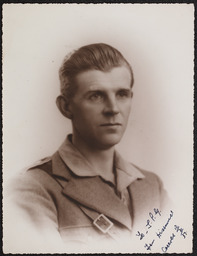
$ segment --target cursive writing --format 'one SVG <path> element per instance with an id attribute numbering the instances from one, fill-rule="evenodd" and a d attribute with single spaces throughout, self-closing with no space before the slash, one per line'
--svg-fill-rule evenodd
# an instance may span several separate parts
<path id="1" fill-rule="evenodd" d="M 177 225 L 174 225 L 174 228 L 177 233 L 181 233 L 179 234 L 184 237 L 184 240 L 186 238 L 187 234 L 186 230 L 185 232 L 184 229 Z"/>
<path id="2" fill-rule="evenodd" d="M 155 239 L 153 239 L 151 243 L 147 244 L 147 242 L 144 246 L 147 250 L 151 250 L 151 248 L 153 245 L 155 241 Z"/>
<path id="3" fill-rule="evenodd" d="M 149 217 L 151 217 L 146 220 L 146 225 L 144 226 L 148 228 L 146 229 L 151 229 L 152 227 L 152 225 L 156 220 L 158 216 L 161 216 L 161 212 L 158 208 L 154 208 L 152 212 L 149 212 Z M 141 241 L 145 236 L 146 235 L 148 234 L 148 230 L 147 230 L 144 232 L 137 231 L 136 236 L 138 236 Z"/>
<path id="4" fill-rule="evenodd" d="M 173 211 L 171 209 L 170 214 L 169 218 L 168 218 L 166 223 L 164 225 L 161 230 L 158 231 L 160 232 L 156 232 L 156 234 L 160 239 L 163 233 L 166 229 L 169 224 L 171 219 L 172 219 L 173 215 Z"/>
<path id="5" fill-rule="evenodd" d="M 161 249 L 163 252 L 167 252 L 167 251 L 171 245 L 175 237 L 175 235 L 173 232 L 171 236 L 170 235 L 170 240 L 169 241 L 166 245 L 166 246 L 161 248 Z"/>
<path id="6" fill-rule="evenodd" d="M 178 240 L 178 236 L 182 237 L 185 239 L 187 236 L 187 232 L 180 226 L 175 223 L 174 222 L 174 211 L 172 210 L 171 209 L 167 215 L 162 213 L 156 208 L 154 208 L 153 211 L 149 212 L 146 221 L 144 225 L 143 231 L 137 231 L 136 236 L 140 239 L 138 240 L 143 240 L 144 248 L 148 251 L 152 251 L 157 248 L 162 252 L 166 254 L 173 243 L 176 236 Z M 158 229 L 159 222 L 160 224 L 162 220 L 163 226 L 162 224 Z"/>

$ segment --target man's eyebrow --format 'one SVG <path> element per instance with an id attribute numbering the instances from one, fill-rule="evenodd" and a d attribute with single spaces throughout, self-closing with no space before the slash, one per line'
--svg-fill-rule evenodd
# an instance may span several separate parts
<path id="1" fill-rule="evenodd" d="M 117 90 L 117 93 L 121 92 L 127 94 L 133 93 L 132 92 L 132 88 L 121 88 Z"/>
<path id="2" fill-rule="evenodd" d="M 101 93 L 105 93 L 105 90 L 97 89 L 89 89 L 85 94 L 85 95 L 93 93 L 99 93 L 97 92 Z"/>
<path id="3" fill-rule="evenodd" d="M 89 89 L 88 92 L 101 92 L 106 90 L 98 89 Z"/>
<path id="4" fill-rule="evenodd" d="M 106 92 L 108 91 L 104 89 L 106 88 L 99 89 L 101 88 L 95 89 L 97 88 L 93 89 L 89 89 L 87 92 L 87 93 L 90 92 Z M 118 88 L 114 88 L 114 91 L 124 90 L 125 91 L 131 91 L 132 88 L 124 87 L 120 87 Z"/>
<path id="5" fill-rule="evenodd" d="M 107 92 L 107 90 L 103 89 L 98 89 L 100 88 L 96 89 L 90 89 L 84 94 L 87 95 L 94 93 L 99 93 L 106 94 Z M 117 91 L 116 92 L 120 91 L 129 92 L 127 93 L 131 92 L 131 88 L 119 87 L 121 88 L 117 88 L 113 91 Z"/>
<path id="6" fill-rule="evenodd" d="M 104 95 L 105 93 L 105 92 L 101 90 L 97 90 L 93 89 L 92 91 L 91 89 L 89 90 L 85 93 L 83 97 L 88 97 L 95 93 L 98 93 Z"/>
<path id="7" fill-rule="evenodd" d="M 121 91 L 130 92 L 131 90 L 131 88 L 120 88 L 118 89 L 117 90 L 117 91 Z"/>

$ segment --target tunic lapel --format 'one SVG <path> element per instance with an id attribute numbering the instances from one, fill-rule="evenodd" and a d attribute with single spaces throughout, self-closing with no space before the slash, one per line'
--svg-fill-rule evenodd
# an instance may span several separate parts
<path id="1" fill-rule="evenodd" d="M 149 217 L 149 212 L 152 212 L 154 208 L 160 208 L 158 203 L 159 201 L 158 197 L 159 199 L 158 191 L 160 191 L 156 189 L 156 182 L 153 175 L 147 172 L 145 176 L 151 176 L 145 179 L 138 179 L 131 184 L 128 188 L 132 202 L 133 214 L 133 222 L 138 225 L 141 223 L 145 223 L 145 222 Z"/>
<path id="2" fill-rule="evenodd" d="M 76 201 L 82 205 L 100 213 L 102 213 L 107 216 L 117 221 L 125 226 L 129 229 L 131 229 L 131 217 L 128 209 L 123 203 L 116 195 L 112 188 L 102 180 L 99 176 L 91 177 L 79 177 L 71 173 L 57 152 L 52 156 L 53 174 L 57 177 L 64 178 L 68 182 L 61 182 L 63 189 L 63 194 L 71 198 Z"/>
<path id="3" fill-rule="evenodd" d="M 84 206 L 85 206 L 98 212 L 98 213 L 102 213 L 107 216 L 119 222 L 125 226 L 129 229 L 131 229 L 131 217 L 128 209 L 123 203 L 115 194 L 112 188 L 107 184 L 102 181 L 100 177 L 96 176 L 98 177 L 78 178 L 80 179 L 72 178 L 63 189 L 63 193 L 68 196 L 75 200 Z"/>

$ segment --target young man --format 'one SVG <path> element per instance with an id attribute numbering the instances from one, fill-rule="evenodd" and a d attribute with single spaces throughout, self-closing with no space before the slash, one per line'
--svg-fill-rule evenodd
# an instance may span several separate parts
<path id="1" fill-rule="evenodd" d="M 30 251 L 53 251 L 66 251 L 90 252 L 94 249 L 97 253 L 110 247 L 110 251 L 114 249 L 131 252 L 136 251 L 136 237 L 139 233 L 140 222 L 144 225 L 148 215 L 152 210 L 162 211 L 166 196 L 160 180 L 155 174 L 142 170 L 123 159 L 114 147 L 121 139 L 126 128 L 131 106 L 133 80 L 133 73 L 130 65 L 118 50 L 106 44 L 92 44 L 80 48 L 65 59 L 60 70 L 61 94 L 57 99 L 57 105 L 62 114 L 71 120 L 73 131 L 66 139 L 57 152 L 52 156 L 41 161 L 26 172 L 17 183 L 12 184 L 13 191 L 12 196 L 17 208 L 17 225 L 15 217 L 14 226 L 15 240 L 19 229 L 22 237 L 18 239 L 17 244 L 19 252 L 24 246 Z M 24 225 L 24 231 L 20 226 Z"/>

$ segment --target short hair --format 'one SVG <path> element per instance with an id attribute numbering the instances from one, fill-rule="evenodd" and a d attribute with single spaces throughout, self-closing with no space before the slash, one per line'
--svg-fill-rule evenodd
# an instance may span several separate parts
<path id="1" fill-rule="evenodd" d="M 98 43 L 96 44 L 92 44 L 84 46 L 66 56 L 61 66 L 59 71 L 60 87 L 61 93 L 67 100 L 71 99 L 74 95 L 75 89 L 75 84 L 74 80 L 77 75 L 82 72 L 90 70 L 97 70 L 106 72 L 110 70 L 115 67 L 126 66 L 129 70 L 131 74 L 131 89 L 134 83 L 133 72 L 131 66 L 128 62 L 118 50 L 111 46 L 103 43 Z"/>

